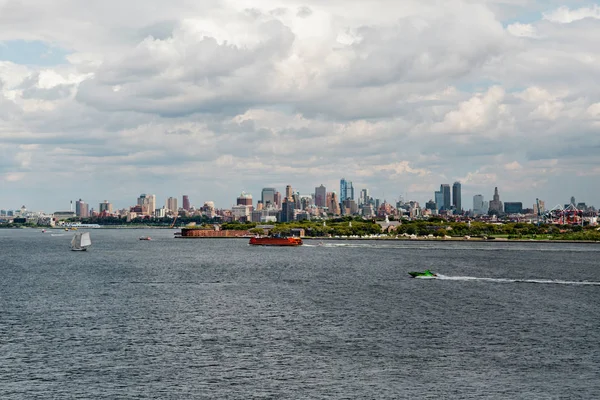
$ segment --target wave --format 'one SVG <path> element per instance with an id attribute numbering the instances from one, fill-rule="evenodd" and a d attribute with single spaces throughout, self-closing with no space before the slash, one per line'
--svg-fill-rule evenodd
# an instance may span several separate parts
<path id="1" fill-rule="evenodd" d="M 580 285 L 595 286 L 600 286 L 600 282 L 590 281 L 570 281 L 560 280 L 538 279 L 522 279 L 500 278 L 473 277 L 467 276 L 449 276 L 438 274 L 436 279 L 444 280 L 465 281 L 480 281 L 498 283 L 521 283 L 544 284 Z"/>

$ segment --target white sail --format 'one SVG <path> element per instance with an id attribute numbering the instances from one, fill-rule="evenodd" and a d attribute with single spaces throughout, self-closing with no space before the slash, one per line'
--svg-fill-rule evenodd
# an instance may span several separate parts
<path id="1" fill-rule="evenodd" d="M 79 241 L 78 234 L 75 234 L 72 239 L 71 242 L 71 247 L 72 249 L 80 247 L 79 246 Z"/>
<path id="2" fill-rule="evenodd" d="M 91 245 L 91 241 L 89 232 L 84 232 L 83 234 L 82 232 L 80 246 L 84 248 L 87 247 L 89 247 Z"/>

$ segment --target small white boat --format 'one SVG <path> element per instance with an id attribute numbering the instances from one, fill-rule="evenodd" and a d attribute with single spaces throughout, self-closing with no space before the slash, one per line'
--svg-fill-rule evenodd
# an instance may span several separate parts
<path id="1" fill-rule="evenodd" d="M 92 246 L 91 245 L 91 241 L 89 232 L 77 232 L 73 237 L 71 243 L 71 250 L 76 251 L 86 251 L 88 247 Z"/>

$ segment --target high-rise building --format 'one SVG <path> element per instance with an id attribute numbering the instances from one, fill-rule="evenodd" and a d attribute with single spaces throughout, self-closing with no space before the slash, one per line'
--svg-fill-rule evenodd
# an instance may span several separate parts
<path id="1" fill-rule="evenodd" d="M 446 210 L 450 210 L 451 206 L 451 192 L 450 185 L 448 184 L 442 184 L 440 187 L 440 191 L 442 192 L 443 198 L 443 209 Z"/>
<path id="2" fill-rule="evenodd" d="M 359 205 L 363 205 L 368 204 L 370 200 L 369 191 L 368 189 L 362 189 L 360 193 L 359 200 Z"/>
<path id="3" fill-rule="evenodd" d="M 291 199 L 293 196 L 293 192 L 291 184 L 286 186 L 285 198 L 287 199 Z"/>
<path id="4" fill-rule="evenodd" d="M 177 199 L 173 197 L 169 197 L 166 201 L 166 208 L 168 212 L 175 213 L 178 211 Z"/>
<path id="5" fill-rule="evenodd" d="M 243 205 L 252 207 L 253 203 L 253 199 L 251 194 L 248 194 L 244 192 L 242 192 L 238 197 L 236 203 L 236 205 Z M 252 211 L 252 210 L 253 209 L 249 210 Z"/>
<path id="6" fill-rule="evenodd" d="M 142 212 L 140 212 L 144 215 L 154 215 L 154 214 L 156 207 L 156 196 L 154 195 L 150 195 L 142 194 L 138 197 L 137 202 L 137 206 L 141 206 Z"/>
<path id="7" fill-rule="evenodd" d="M 261 197 L 261 201 L 265 209 L 272 208 L 276 207 L 275 195 L 276 191 L 275 188 L 263 188 L 262 190 Z"/>
<path id="8" fill-rule="evenodd" d="M 106 200 L 105 200 L 101 203 L 99 203 L 99 213 L 102 214 L 112 214 L 112 204 L 110 203 Z"/>
<path id="9" fill-rule="evenodd" d="M 326 207 L 326 203 L 327 193 L 326 188 L 322 183 L 320 186 L 315 188 L 315 205 L 318 207 Z"/>
<path id="10" fill-rule="evenodd" d="M 182 204 L 182 208 L 185 210 L 190 210 L 191 207 L 188 195 L 183 195 Z"/>
<path id="11" fill-rule="evenodd" d="M 435 191 L 434 194 L 434 199 L 436 204 L 436 208 L 437 210 L 441 210 L 443 207 L 443 192 L 441 191 Z"/>
<path id="12" fill-rule="evenodd" d="M 282 197 L 281 193 L 277 191 L 274 196 L 275 200 L 275 207 L 280 208 L 282 204 Z"/>
<path id="13" fill-rule="evenodd" d="M 85 203 L 82 199 L 79 199 L 76 203 L 76 215 L 81 218 L 85 218 L 89 217 L 89 205 Z"/>
<path id="14" fill-rule="evenodd" d="M 339 199 L 342 204 L 346 199 L 354 199 L 354 191 L 353 186 L 351 181 L 346 181 L 343 177 L 340 181 L 340 194 Z"/>
<path id="15" fill-rule="evenodd" d="M 458 213 L 462 211 L 461 194 L 461 183 L 457 181 L 453 184 L 452 189 L 452 205 Z"/>
<path id="16" fill-rule="evenodd" d="M 282 204 L 281 213 L 280 222 L 290 222 L 294 220 L 294 207 L 295 209 L 294 201 L 290 198 L 285 198 Z"/>
<path id="17" fill-rule="evenodd" d="M 495 187 L 493 198 L 494 199 L 489 202 L 489 212 L 492 212 L 497 214 L 501 214 L 503 211 L 503 205 L 501 201 L 500 200 L 498 189 L 499 188 Z"/>
<path id="18" fill-rule="evenodd" d="M 328 192 L 327 195 L 327 205 L 329 213 L 331 213 L 335 215 L 340 215 L 341 213 L 340 205 L 339 204 L 337 194 L 334 192 Z"/>
<path id="19" fill-rule="evenodd" d="M 480 215 L 485 214 L 484 209 L 484 196 L 480 194 L 476 194 L 478 195 L 473 196 L 473 214 L 476 215 Z"/>

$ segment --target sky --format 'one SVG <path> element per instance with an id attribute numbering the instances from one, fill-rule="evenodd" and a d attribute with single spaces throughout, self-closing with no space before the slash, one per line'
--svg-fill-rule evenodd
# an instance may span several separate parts
<path id="1" fill-rule="evenodd" d="M 394 202 L 401 198 L 426 203 L 442 183 L 462 182 L 463 207 L 470 208 L 475 193 L 490 199 L 496 186 L 503 201 L 521 201 L 529 208 L 539 197 L 548 207 L 569 202 L 570 197 L 600 207 L 600 6 L 593 2 L 566 0 L 372 0 L 368 1 L 328 0 L 170 0 L 142 0 L 87 2 L 76 0 L 0 0 L 0 209 L 67 210 L 71 200 L 81 199 L 95 208 L 106 199 L 118 209 L 134 205 L 139 194 L 156 194 L 159 206 L 170 196 L 188 195 L 194 206 L 213 200 L 218 208 L 229 208 L 243 190 L 259 200 L 262 187 L 275 187 L 284 193 L 286 184 L 305 195 L 321 184 L 338 192 L 341 177 L 353 182 L 356 193 L 366 187 L 374 197 Z"/>

